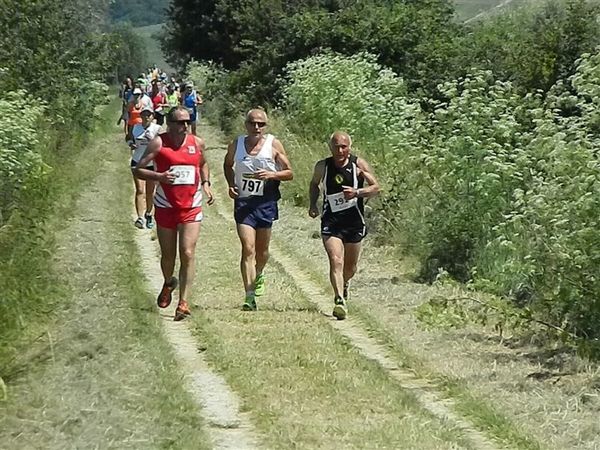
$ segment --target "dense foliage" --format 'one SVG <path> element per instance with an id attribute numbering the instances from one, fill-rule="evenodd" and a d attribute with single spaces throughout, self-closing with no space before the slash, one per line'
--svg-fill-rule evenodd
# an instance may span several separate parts
<path id="1" fill-rule="evenodd" d="M 410 1 L 296 0 L 271 0 L 258 2 L 219 0 L 198 2 L 191 0 L 173 0 L 168 11 L 169 21 L 163 47 L 174 66 L 182 70 L 191 59 L 215 62 L 231 72 L 227 81 L 229 94 L 244 95 L 248 103 L 276 103 L 280 94 L 276 82 L 288 62 L 304 58 L 327 49 L 346 55 L 367 52 L 377 55 L 377 61 L 403 78 L 410 92 L 419 97 L 440 97 L 437 87 L 440 83 L 464 76 L 474 70 L 491 70 L 498 79 L 512 82 L 519 91 L 548 90 L 557 80 L 573 74 L 573 62 L 583 53 L 592 51 L 599 42 L 598 5 L 581 0 L 553 0 L 478 22 L 460 25 L 455 19 L 452 2 L 445 0 Z"/>
<path id="2" fill-rule="evenodd" d="M 10 2 L 0 13 L 0 25 L 11 38 L 0 41 L 0 89 L 3 93 L 3 109 L 13 121 L 14 130 L 9 128 L 0 134 L 0 151 L 3 156 L 0 166 L 0 173 L 4 174 L 1 183 L 0 214 L 7 218 L 7 210 L 19 202 L 15 196 L 24 182 L 24 175 L 36 173 L 43 165 L 39 155 L 41 142 L 36 133 L 49 123 L 65 137 L 71 132 L 89 127 L 95 117 L 93 108 L 104 101 L 107 88 L 102 82 L 114 82 L 128 71 L 139 68 L 142 64 L 143 52 L 139 42 L 128 27 L 109 28 L 105 22 L 101 5 L 92 7 L 82 0 L 40 0 L 33 2 Z"/>
<path id="3" fill-rule="evenodd" d="M 473 280 L 475 285 L 509 296 L 547 320 L 578 334 L 599 337 L 600 291 L 597 269 L 600 259 L 598 222 L 600 183 L 598 94 L 600 90 L 600 50 L 578 62 L 574 75 L 552 87 L 547 95 L 520 95 L 512 83 L 495 79 L 491 72 L 478 72 L 439 87 L 445 101 L 429 100 L 430 113 L 419 108 L 406 94 L 404 83 L 393 74 L 377 65 L 371 56 L 319 56 L 289 64 L 289 82 L 284 86 L 286 114 L 304 129 L 316 130 L 322 141 L 330 129 L 345 128 L 353 134 L 357 146 L 374 164 L 385 184 L 386 192 L 381 214 L 401 232 L 412 251 L 422 257 L 425 278 L 433 280 L 442 269 L 465 281 Z"/>
<path id="4" fill-rule="evenodd" d="M 6 38 L 0 41 L 0 106 L 6 121 L 0 133 L 0 274 L 0 348 L 4 349 L 7 334 L 26 325 L 27 319 L 47 313 L 46 305 L 55 289 L 50 272 L 51 238 L 45 228 L 46 222 L 53 214 L 61 189 L 72 190 L 72 186 L 62 187 L 62 179 L 69 176 L 70 158 L 84 148 L 82 136 L 90 131 L 97 121 L 100 107 L 108 101 L 108 85 L 123 77 L 127 71 L 138 71 L 144 66 L 142 47 L 129 26 L 111 27 L 107 20 L 108 2 L 101 1 L 94 4 L 81 0 L 38 0 L 25 2 L 9 0 L 3 2 L 0 11 L 0 25 Z"/>
<path id="5" fill-rule="evenodd" d="M 368 51 L 379 54 L 379 61 L 401 73 L 413 87 L 433 88 L 450 67 L 448 59 L 452 51 L 437 51 L 446 48 L 457 30 L 452 21 L 453 11 L 449 0 L 430 0 L 418 2 L 394 2 L 339 0 L 287 0 L 249 1 L 217 0 L 198 2 L 190 0 L 174 0 L 169 9 L 168 32 L 164 46 L 172 64 L 181 69 L 192 58 L 223 64 L 224 69 L 235 70 L 230 80 L 230 93 L 245 93 L 250 102 L 272 102 L 277 96 L 276 80 L 288 62 L 306 57 L 321 49 L 330 49 L 349 55 L 357 52 Z"/>
<path id="6" fill-rule="evenodd" d="M 599 138 L 600 50 L 595 49 L 600 37 L 595 6 L 578 0 L 567 0 L 528 8 L 467 27 L 455 25 L 454 39 L 420 39 L 416 33 L 411 49 L 386 58 L 383 46 L 373 44 L 386 27 L 371 31 L 345 17 L 353 26 L 345 27 L 334 19 L 361 6 L 352 3 L 343 8 L 301 10 L 286 19 L 286 32 L 297 36 L 286 52 L 287 66 L 265 77 L 251 81 L 246 77 L 268 51 L 277 52 L 276 36 L 261 46 L 247 34 L 225 54 L 213 48 L 211 58 L 228 67 L 228 71 L 193 63 L 189 73 L 197 80 L 209 80 L 204 86 L 217 101 L 213 102 L 221 124 L 259 98 L 279 103 L 279 133 L 291 131 L 302 138 L 287 136 L 297 174 L 293 196 L 297 203 L 305 204 L 305 186 L 312 166 L 303 162 L 322 157 L 322 149 L 313 147 L 336 129 L 345 129 L 353 135 L 356 149 L 372 162 L 385 187 L 385 196 L 372 206 L 378 209 L 375 221 L 421 261 L 421 280 L 432 281 L 445 274 L 505 297 L 531 315 L 577 336 L 600 337 L 600 282 L 597 275 L 600 236 L 598 232 Z M 395 11 L 398 22 L 411 7 L 401 2 L 390 2 L 388 12 Z M 370 42 L 378 54 L 360 53 L 365 47 L 353 46 L 353 39 Z M 296 56 L 319 50 L 316 55 L 295 58 L 290 55 L 299 49 L 298 41 L 307 44 Z M 255 59 L 243 55 L 244 49 L 254 51 Z M 443 70 L 433 70 L 436 64 L 447 65 Z M 413 63 L 402 64 L 410 53 Z M 217 8 L 206 17 L 225 11 Z M 418 64 L 419 48 L 425 55 Z M 389 50 L 397 46 L 388 38 Z M 379 3 L 374 14 L 388 3 Z M 401 39 L 409 39 L 410 32 L 405 32 Z M 237 20 L 244 16 L 237 10 Z"/>

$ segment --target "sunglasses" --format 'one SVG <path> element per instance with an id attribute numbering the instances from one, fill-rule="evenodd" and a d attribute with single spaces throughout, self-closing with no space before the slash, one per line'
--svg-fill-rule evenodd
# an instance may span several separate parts
<path id="1" fill-rule="evenodd" d="M 266 122 L 250 121 L 249 120 L 248 124 L 252 126 L 256 126 L 255 125 L 261 128 L 266 126 L 267 124 Z"/>

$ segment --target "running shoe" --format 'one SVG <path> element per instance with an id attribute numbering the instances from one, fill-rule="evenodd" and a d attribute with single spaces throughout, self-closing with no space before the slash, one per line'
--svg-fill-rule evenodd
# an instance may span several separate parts
<path id="1" fill-rule="evenodd" d="M 157 299 L 157 305 L 161 308 L 165 308 L 169 306 L 172 300 L 172 291 L 178 286 L 178 281 L 176 277 L 171 277 L 168 283 L 165 283 L 162 288 Z"/>
<path id="2" fill-rule="evenodd" d="M 258 297 L 264 295 L 265 291 L 265 277 L 262 273 L 256 277 L 255 282 L 255 287 L 254 292 L 255 290 L 255 296 Z"/>
<path id="3" fill-rule="evenodd" d="M 333 315 L 336 319 L 340 320 L 344 320 L 346 318 L 347 314 L 347 308 L 345 300 L 341 297 L 337 296 L 335 300 L 334 299 L 335 305 L 333 311 Z"/>
<path id="4" fill-rule="evenodd" d="M 152 215 L 147 213 L 145 215 L 146 224 L 146 228 L 148 229 L 152 229 L 154 226 L 154 219 Z"/>
<path id="5" fill-rule="evenodd" d="M 135 227 L 139 229 L 143 229 L 144 227 L 144 220 L 142 217 L 138 217 L 136 221 L 134 223 Z"/>
<path id="6" fill-rule="evenodd" d="M 255 297 L 254 295 L 248 295 L 245 297 L 245 301 L 242 307 L 243 312 L 244 311 L 256 311 L 257 307 Z"/>
<path id="7" fill-rule="evenodd" d="M 191 314 L 188 303 L 184 300 L 180 300 L 177 307 L 175 312 L 174 321 L 178 321 L 182 320 L 188 316 L 192 315 Z"/>
<path id="8" fill-rule="evenodd" d="M 347 302 L 349 299 L 349 282 L 345 282 L 343 288 L 343 297 Z"/>

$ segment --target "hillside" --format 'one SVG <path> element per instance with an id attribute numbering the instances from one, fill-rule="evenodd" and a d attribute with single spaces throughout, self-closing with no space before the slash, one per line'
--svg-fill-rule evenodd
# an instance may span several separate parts
<path id="1" fill-rule="evenodd" d="M 111 21 L 116 22 L 128 22 L 135 26 L 143 26 L 163 23 L 166 18 L 166 9 L 170 0 L 113 0 L 110 5 L 109 12 Z"/>
<path id="2" fill-rule="evenodd" d="M 455 0 L 456 14 L 459 19 L 463 21 L 468 21 L 494 12 L 524 4 L 526 0 Z"/>
<path id="3" fill-rule="evenodd" d="M 155 64 L 169 73 L 175 70 L 167 63 L 160 47 L 158 36 L 162 28 L 163 24 L 156 24 L 135 28 L 135 30 L 144 40 L 147 52 L 148 62 L 150 64 Z"/>

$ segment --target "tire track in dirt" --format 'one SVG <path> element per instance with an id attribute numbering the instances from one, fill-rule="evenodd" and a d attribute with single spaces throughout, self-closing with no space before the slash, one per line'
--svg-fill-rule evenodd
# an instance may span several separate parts
<path id="1" fill-rule="evenodd" d="M 166 338 L 173 348 L 177 359 L 184 373 L 186 384 L 185 388 L 200 407 L 215 449 L 220 450 L 249 450 L 258 448 L 258 441 L 256 433 L 247 415 L 240 412 L 239 401 L 237 397 L 222 377 L 211 369 L 201 354 L 197 344 L 185 321 L 179 322 L 173 321 L 175 306 L 176 301 L 170 307 L 163 310 L 156 308 L 160 315 L 163 328 Z M 163 280 L 157 244 L 150 240 L 150 232 L 139 232 L 136 236 L 136 241 L 141 255 L 143 271 L 147 279 L 150 291 L 158 293 L 161 289 Z"/>
<path id="2" fill-rule="evenodd" d="M 473 443 L 474 447 L 483 450 L 492 450 L 501 448 L 461 416 L 453 411 L 454 401 L 443 398 L 432 383 L 401 367 L 394 360 L 386 349 L 364 331 L 359 324 L 350 318 L 343 321 L 335 320 L 331 314 L 333 303 L 331 298 L 325 296 L 322 289 L 314 282 L 309 274 L 303 270 L 299 262 L 278 245 L 276 239 L 272 239 L 270 249 L 270 258 L 279 264 L 284 271 L 311 303 L 315 305 L 323 315 L 331 319 L 327 322 L 348 340 L 364 357 L 375 362 L 385 369 L 389 376 L 397 381 L 401 388 L 412 393 L 423 408 L 436 417 L 453 424 L 464 433 L 467 438 Z M 233 222 L 232 214 L 226 214 L 223 210 L 223 201 L 217 201 L 213 207 L 222 219 Z M 216 145 L 211 147 L 208 157 L 213 168 L 221 166 L 213 153 L 224 148 Z M 224 189 L 218 189 L 219 199 L 228 200 L 228 195 Z"/>

